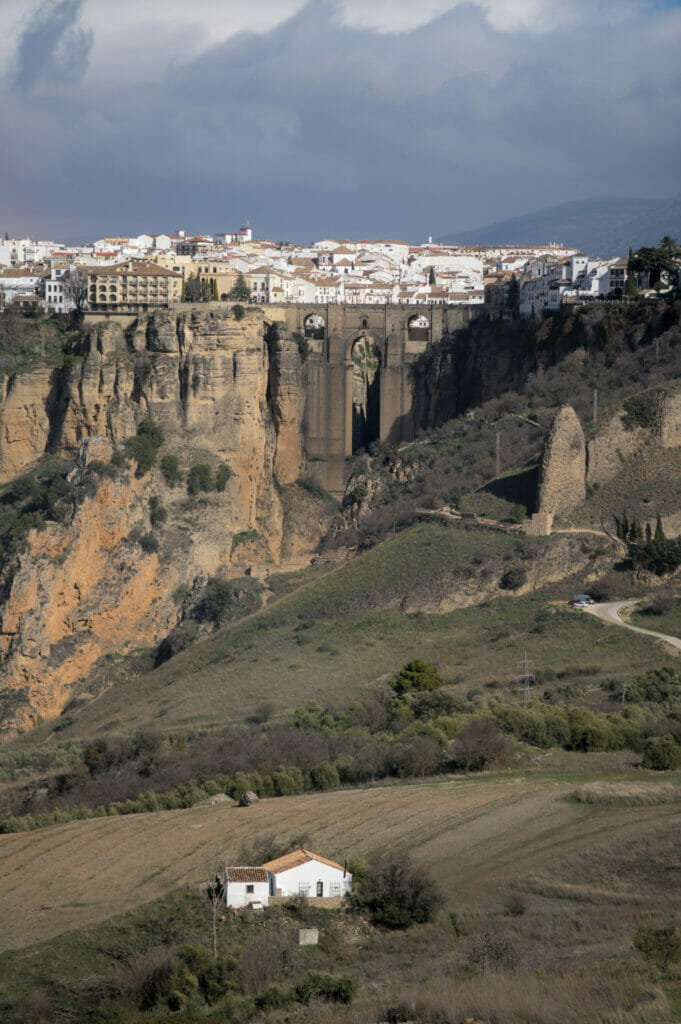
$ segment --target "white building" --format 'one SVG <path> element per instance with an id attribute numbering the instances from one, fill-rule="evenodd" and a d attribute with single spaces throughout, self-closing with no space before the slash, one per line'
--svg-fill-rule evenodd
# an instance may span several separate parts
<path id="1" fill-rule="evenodd" d="M 45 309 L 51 313 L 64 313 L 71 312 L 75 307 L 68 281 L 69 265 L 52 265 L 48 278 L 44 277 L 44 287 L 45 291 L 44 300 Z"/>
<path id="2" fill-rule="evenodd" d="M 240 866 L 225 868 L 225 901 L 228 907 L 241 908 L 256 905 L 267 906 L 270 886 L 268 872 L 264 867 Z"/>
<path id="3" fill-rule="evenodd" d="M 352 876 L 346 869 L 337 863 L 301 848 L 272 861 L 267 862 L 264 866 L 269 877 L 269 891 L 271 896 L 294 896 L 299 895 L 311 898 L 336 898 L 348 895 L 352 888 Z"/>

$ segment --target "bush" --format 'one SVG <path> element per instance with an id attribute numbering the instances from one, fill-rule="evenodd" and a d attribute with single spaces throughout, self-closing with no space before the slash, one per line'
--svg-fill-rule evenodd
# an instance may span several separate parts
<path id="1" fill-rule="evenodd" d="M 156 527 L 166 522 L 168 515 L 167 509 L 161 504 L 159 499 L 156 495 L 149 498 L 150 514 L 150 520 L 152 527 Z"/>
<path id="2" fill-rule="evenodd" d="M 179 461 L 177 456 L 173 454 L 167 454 L 163 456 L 160 464 L 163 475 L 168 485 L 173 487 L 184 479 L 184 475 L 179 465 Z"/>
<path id="3" fill-rule="evenodd" d="M 239 304 L 237 304 L 232 307 L 232 312 L 234 317 L 236 321 L 240 321 L 244 318 L 245 314 L 245 310 L 243 306 Z"/>
<path id="4" fill-rule="evenodd" d="M 187 479 L 187 490 L 192 495 L 197 495 L 200 491 L 208 492 L 213 488 L 212 472 L 209 465 L 201 463 L 191 467 Z"/>
<path id="5" fill-rule="evenodd" d="M 629 550 L 635 567 L 645 569 L 661 576 L 674 571 L 681 563 L 681 538 L 674 539 L 661 539 L 649 541 L 642 544 L 630 544 Z"/>
<path id="6" fill-rule="evenodd" d="M 453 744 L 453 765 L 467 771 L 479 771 L 494 765 L 503 764 L 508 758 L 512 743 L 495 722 L 489 718 L 478 718 L 470 720 L 460 731 Z"/>
<path id="7" fill-rule="evenodd" d="M 649 927 L 640 929 L 634 936 L 634 945 L 639 950 L 661 970 L 666 971 L 671 964 L 681 962 L 681 932 L 675 925 L 671 924 L 660 928 Z"/>
<path id="8" fill-rule="evenodd" d="M 207 584 L 202 597 L 195 611 L 196 618 L 200 621 L 210 621 L 217 623 L 225 613 L 232 603 L 234 595 L 232 585 L 229 581 L 213 577 Z"/>
<path id="9" fill-rule="evenodd" d="M 364 876 L 360 878 L 356 887 L 355 899 L 359 906 L 369 912 L 373 924 L 393 929 L 404 929 L 415 923 L 424 923 L 431 920 L 442 901 L 440 893 L 423 868 L 415 866 L 406 853 L 392 852 L 378 855 L 371 860 Z"/>
<path id="10" fill-rule="evenodd" d="M 215 490 L 218 492 L 224 492 L 227 483 L 233 474 L 231 468 L 223 462 L 218 468 L 215 479 Z"/>
<path id="11" fill-rule="evenodd" d="M 158 451 L 164 441 L 164 435 L 161 427 L 148 417 L 138 426 L 136 435 L 125 440 L 125 450 L 127 455 L 135 460 L 137 464 L 135 476 L 139 478 L 144 476 L 154 465 Z"/>
<path id="12" fill-rule="evenodd" d="M 415 659 L 404 666 L 390 682 L 391 687 L 400 695 L 413 691 L 429 691 L 437 689 L 444 685 L 444 680 L 435 665 Z"/>
<path id="13" fill-rule="evenodd" d="M 502 576 L 499 583 L 500 588 L 504 590 L 516 590 L 523 586 L 527 580 L 526 572 L 521 567 L 513 567 L 506 571 Z"/>
<path id="14" fill-rule="evenodd" d="M 662 737 L 652 737 L 644 743 L 641 763 L 643 767 L 658 771 L 674 770 L 681 767 L 681 749 L 670 734 Z"/>
<path id="15" fill-rule="evenodd" d="M 138 542 L 143 551 L 148 554 L 158 552 L 159 548 L 159 544 L 157 538 L 151 533 L 141 534 Z"/>
<path id="16" fill-rule="evenodd" d="M 324 762 L 313 767 L 310 771 L 310 781 L 313 789 L 320 791 L 325 791 L 334 789 L 340 787 L 340 780 L 338 772 L 334 765 L 328 762 Z"/>

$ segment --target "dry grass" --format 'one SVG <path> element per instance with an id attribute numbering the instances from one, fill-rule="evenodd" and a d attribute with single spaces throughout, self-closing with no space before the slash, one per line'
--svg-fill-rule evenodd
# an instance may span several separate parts
<path id="1" fill-rule="evenodd" d="M 605 891 L 618 870 L 608 851 L 615 840 L 632 844 L 624 859 L 635 860 L 642 842 L 664 823 L 672 830 L 681 825 L 681 809 L 669 805 L 641 807 L 634 818 L 626 807 L 581 804 L 564 799 L 575 782 L 501 776 L 484 778 L 450 779 L 266 800 L 246 809 L 228 805 L 71 823 L 27 833 L 0 836 L 0 870 L 4 880 L 0 896 L 0 948 L 20 947 L 71 928 L 87 926 L 150 901 L 182 885 L 200 883 L 215 864 L 235 856 L 240 846 L 267 832 L 285 837 L 307 832 L 312 847 L 339 860 L 391 847 L 408 850 L 437 877 L 451 907 L 460 912 L 503 914 L 509 888 L 533 871 L 546 885 L 587 884 Z M 655 849 L 672 865 L 679 859 L 672 846 L 658 840 L 637 859 L 634 874 L 641 878 L 646 864 L 663 873 L 663 863 L 651 856 Z M 555 866 L 572 857 L 566 868 L 556 871 Z M 604 835 L 611 846 L 602 853 Z M 655 888 L 653 876 L 645 885 Z"/>
<path id="2" fill-rule="evenodd" d="M 602 804 L 612 806 L 651 806 L 675 802 L 681 800 L 681 786 L 673 783 L 646 783 L 614 782 L 594 782 L 585 784 L 569 794 L 569 798 L 581 803 L 595 805 Z"/>

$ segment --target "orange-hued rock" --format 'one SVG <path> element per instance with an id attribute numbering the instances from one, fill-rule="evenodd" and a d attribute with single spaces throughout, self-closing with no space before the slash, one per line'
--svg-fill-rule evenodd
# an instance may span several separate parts
<path id="1" fill-rule="evenodd" d="M 25 690 L 29 703 L 19 708 L 15 721 L 4 726 L 5 735 L 60 713 L 69 697 L 72 684 L 83 677 L 100 656 L 151 644 L 173 618 L 172 602 L 158 571 L 158 555 L 144 553 L 137 543 L 125 541 L 131 529 L 143 521 L 143 506 L 138 487 L 128 477 L 119 481 L 103 480 L 94 497 L 85 499 L 69 525 L 50 524 L 45 530 L 31 533 L 29 550 L 22 558 L 2 613 L 0 639 L 6 656 L 2 680 L 3 687 Z"/>
<path id="2" fill-rule="evenodd" d="M 92 324 L 78 359 L 60 369 L 42 368 L 6 381 L 0 408 L 0 480 L 12 479 L 50 452 L 76 461 L 77 480 L 92 463 L 106 463 L 149 415 L 162 429 L 165 439 L 160 455 L 175 454 L 185 475 L 195 464 L 208 463 L 213 473 L 224 463 L 232 472 L 224 490 L 189 496 L 185 485 L 169 486 L 158 466 L 138 480 L 134 464 L 111 479 L 102 476 L 96 495 L 83 501 L 68 524 L 48 523 L 43 531 L 31 533 L 29 549 L 21 556 L 0 620 L 0 649 L 5 653 L 0 686 L 25 691 L 28 699 L 4 725 L 6 734 L 62 712 L 73 690 L 102 655 L 155 644 L 176 624 L 178 611 L 171 595 L 181 582 L 190 585 L 223 571 L 231 575 L 251 567 L 259 571 L 311 555 L 325 529 L 321 503 L 295 484 L 304 471 L 302 424 L 304 409 L 304 371 L 296 343 L 284 332 L 266 332 L 262 310 L 250 310 L 238 322 L 228 307 L 203 311 L 155 313 L 143 316 L 124 330 L 115 320 Z M 159 553 L 145 554 L 138 543 L 126 539 L 135 526 L 141 534 L 151 531 L 149 500 L 154 495 L 167 510 L 167 520 L 154 531 Z"/>

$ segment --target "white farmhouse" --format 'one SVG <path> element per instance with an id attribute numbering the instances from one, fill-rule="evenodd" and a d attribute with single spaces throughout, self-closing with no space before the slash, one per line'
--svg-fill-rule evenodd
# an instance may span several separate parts
<path id="1" fill-rule="evenodd" d="M 268 873 L 264 867 L 238 866 L 225 868 L 225 901 L 228 907 L 243 908 L 255 905 L 268 906 L 269 880 Z"/>
<path id="2" fill-rule="evenodd" d="M 268 862 L 264 865 L 269 877 L 269 891 L 271 896 L 291 896 L 300 895 L 311 898 L 329 898 L 340 897 L 350 894 L 352 886 L 352 876 L 344 867 L 332 861 L 301 848 Z"/>

